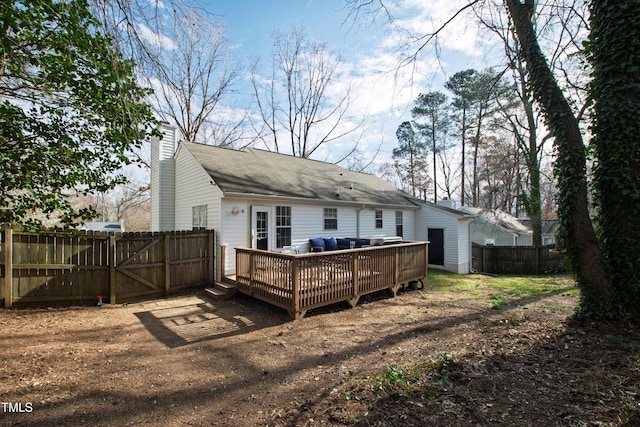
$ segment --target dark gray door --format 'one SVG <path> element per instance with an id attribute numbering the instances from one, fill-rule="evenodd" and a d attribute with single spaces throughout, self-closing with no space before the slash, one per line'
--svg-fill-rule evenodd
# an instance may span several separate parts
<path id="1" fill-rule="evenodd" d="M 428 228 L 428 238 L 429 242 L 428 253 L 428 263 L 435 265 L 444 265 L 444 229 L 436 229 Z"/>

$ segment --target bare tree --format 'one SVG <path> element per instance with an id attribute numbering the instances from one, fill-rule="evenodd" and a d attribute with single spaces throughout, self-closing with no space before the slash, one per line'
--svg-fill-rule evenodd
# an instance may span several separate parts
<path id="1" fill-rule="evenodd" d="M 545 123 L 554 136 L 557 150 L 556 165 L 559 195 L 559 218 L 562 231 L 561 235 L 582 292 L 581 308 L 584 314 L 596 317 L 611 315 L 616 312 L 616 296 L 607 268 L 607 264 L 595 233 L 589 210 L 585 145 L 582 138 L 579 119 L 569 99 L 558 83 L 540 42 L 544 40 L 544 34 L 538 32 L 535 25 L 538 14 L 536 0 L 503 0 L 500 4 L 508 13 L 511 19 L 530 81 L 533 97 L 537 105 L 542 111 Z M 405 61 L 411 63 L 425 46 L 447 25 L 458 15 L 469 8 L 491 2 L 488 0 L 474 0 L 460 8 L 457 13 L 434 32 L 423 37 L 423 42 Z M 349 0 L 355 15 L 373 6 L 386 12 L 382 1 Z M 624 26 L 611 26 L 614 35 L 624 32 Z M 620 3 L 618 13 L 625 8 L 630 9 L 627 4 Z M 600 6 L 605 5 L 594 0 L 591 4 Z M 599 40 L 594 40 L 596 47 Z"/>
<path id="2" fill-rule="evenodd" d="M 150 83 L 154 86 L 156 99 L 155 106 L 157 112 L 164 121 L 175 123 L 183 139 L 196 142 L 206 142 L 207 136 L 216 135 L 220 140 L 214 141 L 214 145 L 228 145 L 234 142 L 235 138 L 220 134 L 222 129 L 226 128 L 228 120 L 219 120 L 223 116 L 220 111 L 221 102 L 230 92 L 239 72 L 239 68 L 235 60 L 231 57 L 225 36 L 226 29 L 223 24 L 193 10 L 186 14 L 174 17 L 170 34 L 172 42 L 170 46 L 158 45 L 150 55 L 145 63 L 145 73 Z M 232 130 L 238 125 L 231 125 Z"/>
<path id="3" fill-rule="evenodd" d="M 541 112 L 535 108 L 532 88 L 523 58 L 521 48 L 514 27 L 510 23 L 510 18 L 501 4 L 487 2 L 481 10 L 476 10 L 476 15 L 482 25 L 494 34 L 503 43 L 506 60 L 510 64 L 515 93 L 519 101 L 519 108 L 511 108 L 503 103 L 500 105 L 506 122 L 506 129 L 514 135 L 526 166 L 526 178 L 521 198 L 524 208 L 531 221 L 533 234 L 533 244 L 538 246 L 542 244 L 541 162 L 545 153 L 545 144 L 553 137 L 546 129 Z M 544 12 L 537 15 L 535 22 L 538 32 L 548 45 L 549 57 L 549 66 L 563 83 L 564 90 L 571 95 L 576 116 L 580 121 L 586 106 L 586 91 L 583 72 L 584 58 L 578 34 L 585 32 L 587 10 L 579 9 L 587 5 L 583 2 L 570 1 L 563 7 L 551 3 Z M 581 66 L 576 66 L 577 61 Z"/>
<path id="4" fill-rule="evenodd" d="M 279 152 L 288 150 L 295 156 L 308 158 L 321 147 L 346 137 L 357 131 L 363 124 L 364 118 L 354 122 L 348 115 L 351 98 L 350 86 L 343 90 L 339 96 L 331 96 L 330 90 L 332 85 L 337 83 L 340 76 L 340 59 L 328 51 L 324 43 L 309 40 L 302 30 L 295 29 L 288 33 L 275 32 L 273 36 L 273 53 L 271 75 L 266 79 L 260 75 L 257 61 L 252 68 L 252 83 L 260 117 L 255 127 L 260 139 L 268 148 Z"/>
<path id="5" fill-rule="evenodd" d="M 154 96 L 151 103 L 160 118 L 177 126 L 183 139 L 191 141 L 208 142 L 212 140 L 215 145 L 232 145 L 242 137 L 241 129 L 245 116 L 221 107 L 223 100 L 229 98 L 239 74 L 239 64 L 231 55 L 226 36 L 226 28 L 222 22 L 199 8 L 195 2 L 171 0 L 167 3 L 155 3 L 136 0 L 129 1 L 119 0 L 94 0 L 94 9 L 110 33 L 119 40 L 120 48 L 125 51 L 138 63 L 141 76 L 154 90 Z"/>
<path id="6" fill-rule="evenodd" d="M 89 202 L 94 206 L 100 221 L 125 221 L 125 231 L 142 231 L 149 230 L 150 186 L 147 184 L 133 177 L 129 177 L 128 182 L 120 185 L 106 193 L 99 193 Z"/>
<path id="7" fill-rule="evenodd" d="M 479 158 L 479 177 L 483 184 L 480 202 L 480 206 L 486 209 L 498 209 L 518 216 L 518 199 L 521 183 L 522 169 L 521 158 L 518 148 L 512 135 L 508 133 L 489 137 Z"/>
<path id="8" fill-rule="evenodd" d="M 527 0 L 523 3 L 516 0 L 505 0 L 506 5 L 512 19 L 533 88 L 534 98 L 542 109 L 546 123 L 555 137 L 555 142 L 558 152 L 556 168 L 559 177 L 560 205 L 559 218 L 568 252 L 572 259 L 583 294 L 582 308 L 597 313 L 612 313 L 614 309 L 614 292 L 607 273 L 606 263 L 591 221 L 588 203 L 588 189 L 586 179 L 586 155 L 578 120 L 552 73 L 547 61 L 539 45 L 533 24 L 534 12 L 534 0 Z"/>
<path id="9" fill-rule="evenodd" d="M 438 188 L 445 194 L 447 199 L 452 200 L 455 194 L 460 188 L 462 180 L 460 177 L 460 167 L 459 169 L 454 157 L 451 154 L 451 148 L 446 150 L 441 150 L 437 153 L 439 168 L 442 174 L 443 179 L 439 181 Z"/>

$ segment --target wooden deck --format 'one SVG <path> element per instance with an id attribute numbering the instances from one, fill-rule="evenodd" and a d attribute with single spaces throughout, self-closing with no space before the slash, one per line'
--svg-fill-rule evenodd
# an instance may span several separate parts
<path id="1" fill-rule="evenodd" d="M 327 252 L 300 254 L 287 254 L 244 248 L 236 248 L 236 273 L 234 278 L 239 292 L 252 296 L 287 310 L 294 319 L 302 318 L 309 309 L 316 308 L 342 301 L 346 301 L 354 308 L 362 295 L 385 289 L 389 289 L 395 296 L 402 285 L 414 281 L 422 282 L 427 273 L 427 242 L 416 242 Z"/>

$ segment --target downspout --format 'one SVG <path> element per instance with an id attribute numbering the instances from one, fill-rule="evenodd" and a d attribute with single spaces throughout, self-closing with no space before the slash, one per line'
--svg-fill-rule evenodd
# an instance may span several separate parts
<path id="1" fill-rule="evenodd" d="M 362 205 L 362 206 L 356 209 L 357 229 L 357 236 L 355 236 L 359 239 L 361 237 L 360 232 L 360 212 L 365 209 L 365 205 Z"/>

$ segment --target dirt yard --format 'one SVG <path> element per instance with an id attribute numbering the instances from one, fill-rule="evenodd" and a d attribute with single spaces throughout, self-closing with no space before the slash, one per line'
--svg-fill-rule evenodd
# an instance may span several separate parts
<path id="1" fill-rule="evenodd" d="M 62 309 L 0 310 L 0 401 L 0 425 L 75 425 L 316 426 L 369 425 L 428 426 L 597 426 L 640 425 L 640 334 L 636 328 L 622 323 L 602 326 L 568 321 L 579 299 L 569 280 L 559 280 L 553 291 L 539 297 L 497 304 L 495 290 L 483 288 L 483 276 L 476 276 L 477 285 L 473 294 L 433 287 L 428 281 L 424 290 L 401 292 L 395 299 L 384 293 L 367 296 L 354 310 L 343 304 L 311 312 L 301 320 L 291 321 L 286 312 L 241 295 L 219 302 L 208 300 L 201 292 L 127 305 Z"/>

